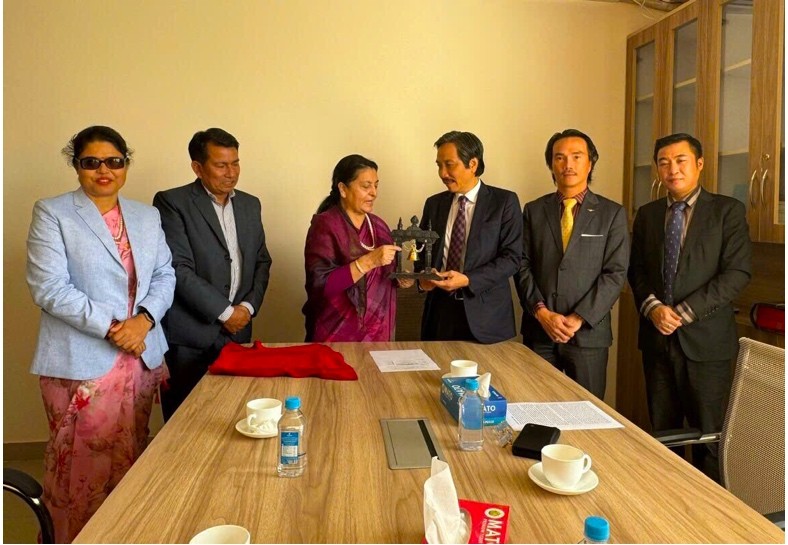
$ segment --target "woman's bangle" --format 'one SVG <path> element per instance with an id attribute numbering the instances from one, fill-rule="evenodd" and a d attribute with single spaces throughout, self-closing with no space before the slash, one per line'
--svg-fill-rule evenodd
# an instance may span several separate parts
<path id="1" fill-rule="evenodd" d="M 359 260 L 354 260 L 354 262 L 355 266 L 359 272 L 360 273 L 363 275 L 367 274 L 365 273 L 367 272 L 363 270 L 358 261 Z"/>

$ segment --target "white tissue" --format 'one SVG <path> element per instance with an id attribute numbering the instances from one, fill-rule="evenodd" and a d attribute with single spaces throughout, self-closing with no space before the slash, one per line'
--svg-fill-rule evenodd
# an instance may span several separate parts
<path id="1" fill-rule="evenodd" d="M 424 483 L 424 521 L 426 543 L 435 544 L 468 543 L 471 530 L 461 515 L 456 490 L 448 464 L 433 456 L 431 468 L 431 475 Z"/>
<path id="2" fill-rule="evenodd" d="M 488 372 L 483 374 L 478 377 L 479 389 L 479 395 L 484 398 L 489 398 L 489 390 L 491 379 L 491 373 Z"/>

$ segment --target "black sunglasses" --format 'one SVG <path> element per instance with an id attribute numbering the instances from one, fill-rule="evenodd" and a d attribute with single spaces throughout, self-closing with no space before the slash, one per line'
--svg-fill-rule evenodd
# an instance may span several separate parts
<path id="1" fill-rule="evenodd" d="M 103 160 L 95 157 L 85 157 L 77 160 L 80 167 L 85 170 L 97 170 L 103 162 L 110 170 L 116 170 L 124 168 L 126 164 L 126 158 L 122 157 L 109 157 Z"/>

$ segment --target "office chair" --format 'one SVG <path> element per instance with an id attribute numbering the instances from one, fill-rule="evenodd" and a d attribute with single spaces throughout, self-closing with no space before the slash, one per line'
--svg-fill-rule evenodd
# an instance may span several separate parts
<path id="1" fill-rule="evenodd" d="M 785 529 L 785 350 L 747 338 L 741 338 L 730 398 L 721 433 L 701 435 L 700 430 L 669 430 L 655 434 L 655 438 L 670 447 L 719 441 L 720 476 L 723 486 L 740 499 L 783 529 Z"/>
<path id="2" fill-rule="evenodd" d="M 41 543 L 54 543 L 54 529 L 52 520 L 48 510 L 41 500 L 43 490 L 40 484 L 32 477 L 26 473 L 12 468 L 3 468 L 3 490 L 11 492 L 22 499 L 34 512 L 38 520 L 41 531 Z"/>

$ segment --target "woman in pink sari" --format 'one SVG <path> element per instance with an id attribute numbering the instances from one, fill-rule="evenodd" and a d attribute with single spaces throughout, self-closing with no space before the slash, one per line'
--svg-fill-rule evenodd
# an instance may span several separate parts
<path id="1" fill-rule="evenodd" d="M 35 203 L 28 241 L 27 281 L 35 303 L 42 309 L 39 334 L 31 372 L 40 376 L 40 386 L 50 432 L 45 454 L 44 501 L 53 518 L 56 543 L 70 543 L 147 446 L 148 424 L 154 393 L 166 372 L 162 364 L 167 345 L 159 322 L 172 303 L 175 281 L 171 260 L 156 208 L 119 197 L 118 193 L 125 183 L 131 153 L 121 135 L 109 127 L 91 126 L 74 136 L 63 151 L 78 175 L 80 189 Z"/>
<path id="2" fill-rule="evenodd" d="M 306 318 L 306 342 L 371 342 L 392 340 L 395 326 L 397 281 L 390 279 L 389 275 L 395 268 L 394 260 L 400 248 L 394 245 L 389 229 L 383 220 L 372 213 L 379 183 L 376 163 L 359 155 L 350 155 L 340 160 L 333 172 L 331 193 L 321 204 L 312 220 L 305 243 L 305 261 L 307 301 L 302 310 Z M 413 280 L 399 283 L 400 287 L 411 287 Z"/>

